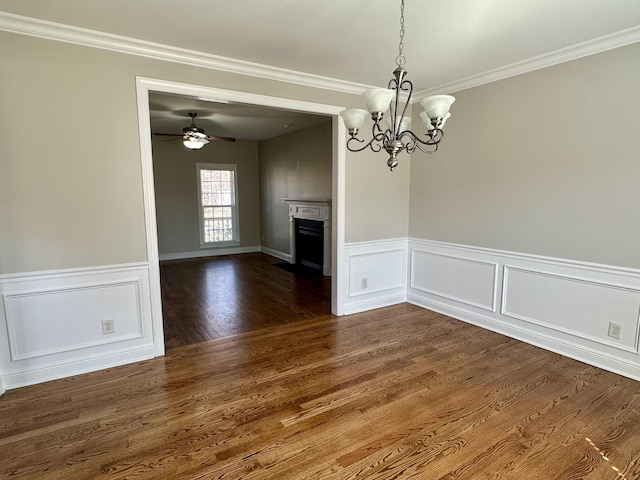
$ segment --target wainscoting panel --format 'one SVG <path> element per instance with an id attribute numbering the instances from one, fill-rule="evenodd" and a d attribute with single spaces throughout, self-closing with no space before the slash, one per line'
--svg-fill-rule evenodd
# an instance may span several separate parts
<path id="1" fill-rule="evenodd" d="M 30 358 L 134 338 L 142 337 L 141 317 L 138 301 L 140 297 L 138 281 L 134 280 L 113 284 L 101 284 L 76 288 L 27 292 L 5 296 L 5 307 L 12 361 Z M 111 322 L 114 330 L 107 334 L 102 334 L 102 321 Z M 60 329 L 60 325 L 65 325 L 64 330 Z"/>
<path id="2" fill-rule="evenodd" d="M 521 269 L 505 266 L 502 313 L 507 316 L 518 319 L 633 352 L 638 354 L 638 336 L 640 296 L 640 290 L 567 276 L 551 274 L 546 272 Z M 619 339 L 612 338 L 608 334 L 610 321 L 619 326 Z"/>
<path id="3" fill-rule="evenodd" d="M 400 303 L 406 300 L 406 267 L 407 263 L 406 246 L 406 241 L 402 240 L 384 240 L 386 241 L 351 244 L 346 245 L 345 252 L 346 264 L 344 270 L 345 280 L 343 284 L 348 288 L 344 296 L 345 300 L 344 310 L 346 314 L 359 312 L 394 304 Z"/>
<path id="4" fill-rule="evenodd" d="M 5 388 L 13 388 L 153 357 L 154 351 L 149 288 L 149 273 L 147 264 L 124 265 L 0 276 L 0 293 L 2 301 L 0 312 L 0 373 Z M 103 332 L 105 320 L 114 327 Z"/>
<path id="5" fill-rule="evenodd" d="M 603 265 L 417 239 L 409 239 L 408 246 L 410 284 L 407 289 L 407 300 L 412 303 L 623 375 L 640 380 L 640 271 L 621 267 Z"/>
<path id="6" fill-rule="evenodd" d="M 484 262 L 455 255 L 426 252 L 413 249 L 410 256 L 411 263 L 410 268 L 411 275 L 410 284 L 413 289 L 491 311 L 495 311 L 496 297 L 497 264 Z"/>

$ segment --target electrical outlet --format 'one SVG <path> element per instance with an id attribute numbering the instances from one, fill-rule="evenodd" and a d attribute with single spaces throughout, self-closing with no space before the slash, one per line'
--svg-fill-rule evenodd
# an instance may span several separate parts
<path id="1" fill-rule="evenodd" d="M 105 335 L 111 334 L 115 333 L 114 323 L 113 319 L 102 320 L 102 334 Z"/>
<path id="2" fill-rule="evenodd" d="M 622 325 L 611 322 L 609 322 L 608 336 L 616 339 L 620 339 L 621 330 L 621 326 Z"/>
<path id="3" fill-rule="evenodd" d="M 361 283 L 361 289 L 367 289 L 368 287 L 368 279 L 366 278 L 362 278 Z"/>

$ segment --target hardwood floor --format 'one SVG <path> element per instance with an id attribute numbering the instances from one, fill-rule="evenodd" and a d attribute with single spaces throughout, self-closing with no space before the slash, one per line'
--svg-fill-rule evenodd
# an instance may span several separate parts
<path id="1" fill-rule="evenodd" d="M 408 304 L 403 304 L 356 315 L 302 320 L 171 350 L 165 357 L 6 392 L 0 399 L 0 478 L 23 479 L 361 479 L 624 479 L 640 479 L 640 383 Z"/>
<path id="2" fill-rule="evenodd" d="M 240 333 L 327 315 L 331 314 L 331 277 L 296 275 L 277 267 L 282 261 L 260 252 L 236 255 L 164 262 L 160 264 L 165 343 L 167 349 L 206 341 Z"/>

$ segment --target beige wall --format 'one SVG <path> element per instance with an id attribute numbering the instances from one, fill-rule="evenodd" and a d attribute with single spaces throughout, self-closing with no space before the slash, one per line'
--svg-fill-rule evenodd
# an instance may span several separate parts
<path id="1" fill-rule="evenodd" d="M 437 154 L 429 156 L 414 153 L 411 164 L 410 235 L 419 238 L 621 266 L 640 268 L 640 189 L 637 184 L 640 179 L 640 43 L 457 93 L 451 119 L 446 125 L 446 137 Z"/>
<path id="2" fill-rule="evenodd" d="M 415 154 L 410 162 L 403 156 L 397 170 L 389 173 L 383 153 L 348 153 L 346 168 L 346 242 L 353 242 L 410 236 L 530 253 L 640 268 L 640 226 L 638 218 L 640 165 L 637 138 L 640 103 L 640 45 L 637 44 L 458 93 L 444 144 L 436 155 Z M 359 96 L 340 93 L 18 35 L 0 32 L 0 265 L 0 274 L 136 262 L 147 259 L 135 85 L 135 76 L 147 77 L 349 107 L 362 105 Z M 34 129 L 35 138 L 24 135 L 27 127 Z"/>
<path id="3" fill-rule="evenodd" d="M 304 198 L 321 198 L 330 199 L 332 195 L 331 172 L 332 150 L 332 128 L 330 118 L 326 123 L 273 138 L 259 143 L 261 207 L 261 230 L 263 237 L 262 245 L 276 251 L 289 254 L 289 226 L 288 205 L 282 200 L 287 197 Z"/>
<path id="4" fill-rule="evenodd" d="M 154 178 L 156 197 L 156 212 L 158 236 L 158 248 L 160 255 L 200 251 L 196 163 L 220 163 L 237 165 L 239 234 L 240 247 L 255 247 L 260 245 L 260 220 L 259 197 L 258 142 L 240 141 L 234 143 L 224 142 L 211 142 L 203 149 L 195 151 L 187 150 L 180 141 L 165 141 L 153 139 L 153 152 Z"/>
<path id="5" fill-rule="evenodd" d="M 135 77 L 140 76 L 334 105 L 356 106 L 361 104 L 358 96 L 168 62 L 8 33 L 0 32 L 0 208 L 0 274 L 147 261 L 139 138 L 138 134 Z M 407 207 L 400 200 L 408 186 L 385 183 L 389 173 L 379 166 L 375 168 L 348 169 L 346 178 L 347 202 L 347 241 L 367 240 L 381 235 L 378 223 L 367 207 L 384 196 L 401 211 Z M 366 188 L 356 200 L 349 192 L 363 183 L 386 186 L 385 190 Z M 393 236 L 407 228 L 403 219 L 392 218 L 389 234 Z M 363 157 L 353 154 L 346 161 L 361 164 Z M 34 137 L 25 137 L 25 128 L 33 127 Z M 349 220 L 358 217 L 355 227 Z"/>
<path id="6" fill-rule="evenodd" d="M 359 242 L 406 237 L 408 232 L 409 178 L 411 159 L 406 153 L 400 153 L 398 157 L 399 165 L 392 173 L 387 166 L 388 155 L 383 152 L 374 153 L 369 151 L 357 152 L 348 157 L 346 165 L 346 176 L 351 180 L 346 195 L 346 208 L 347 212 L 346 231 L 347 238 L 354 242 Z"/>

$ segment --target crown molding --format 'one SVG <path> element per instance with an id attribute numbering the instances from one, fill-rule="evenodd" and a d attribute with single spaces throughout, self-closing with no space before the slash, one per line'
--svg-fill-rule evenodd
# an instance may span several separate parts
<path id="1" fill-rule="evenodd" d="M 0 31 L 4 31 L 129 54 L 256 77 L 352 94 L 359 94 L 372 86 L 331 78 L 261 64 L 135 39 L 3 12 L 0 12 Z M 640 42 L 640 25 L 575 45 L 506 66 L 426 89 L 415 91 L 411 103 L 418 102 L 427 96 L 436 93 L 451 93 L 486 84 L 533 71 L 635 43 Z"/>
<path id="2" fill-rule="evenodd" d="M 342 80 L 299 72 L 271 66 L 190 50 L 72 26 L 4 12 L 0 12 L 0 31 L 25 35 L 140 56 L 245 75 L 352 94 L 359 94 L 370 86 Z"/>
<path id="3" fill-rule="evenodd" d="M 452 93 L 490 83 L 573 60 L 640 42 L 640 25 L 625 30 L 604 36 L 519 62 L 438 86 L 415 92 L 414 101 L 420 101 L 426 96 L 438 93 Z"/>

